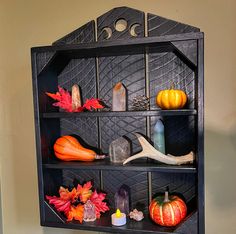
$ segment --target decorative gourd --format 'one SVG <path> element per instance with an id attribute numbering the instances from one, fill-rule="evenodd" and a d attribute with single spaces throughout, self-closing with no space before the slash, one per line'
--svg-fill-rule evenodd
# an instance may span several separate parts
<path id="1" fill-rule="evenodd" d="M 81 145 L 77 139 L 71 136 L 63 136 L 59 138 L 58 138 L 55 143 L 54 146 L 54 152 L 56 157 L 64 161 L 92 161 L 96 159 L 101 159 L 105 158 L 105 155 L 97 155 L 93 150 L 85 148 Z"/>
<path id="2" fill-rule="evenodd" d="M 187 212 L 187 207 L 183 200 L 179 198 L 180 197 L 174 195 L 172 196 L 168 196 L 168 192 L 166 191 L 164 196 L 159 196 L 153 199 L 149 207 L 149 211 L 151 219 L 156 223 L 162 226 L 175 226 L 181 222 L 186 216 Z"/>
<path id="3" fill-rule="evenodd" d="M 183 108 L 187 101 L 187 96 L 185 92 L 184 91 L 171 88 L 172 89 L 166 90 L 161 90 L 156 97 L 156 102 L 158 106 L 162 109 L 179 109 Z"/>

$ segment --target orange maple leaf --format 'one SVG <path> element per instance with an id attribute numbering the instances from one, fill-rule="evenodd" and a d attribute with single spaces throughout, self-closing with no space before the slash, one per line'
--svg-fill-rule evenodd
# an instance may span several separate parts
<path id="1" fill-rule="evenodd" d="M 79 197 L 81 202 L 86 203 L 87 199 L 88 200 L 92 193 L 92 190 L 90 190 L 92 187 L 91 181 L 90 181 L 86 183 L 82 186 L 79 184 L 78 183 L 77 189 L 77 193 Z"/>
<path id="2" fill-rule="evenodd" d="M 73 188 L 71 192 L 67 189 L 61 186 L 59 190 L 60 198 L 63 200 L 69 200 L 73 203 L 78 197 L 77 192 L 75 188 Z"/>
<path id="3" fill-rule="evenodd" d="M 67 215 L 67 221 L 72 221 L 74 219 L 78 221 L 80 221 L 81 224 L 83 220 L 84 206 L 80 204 L 78 205 L 75 207 L 76 206 L 71 206 L 71 208 Z"/>

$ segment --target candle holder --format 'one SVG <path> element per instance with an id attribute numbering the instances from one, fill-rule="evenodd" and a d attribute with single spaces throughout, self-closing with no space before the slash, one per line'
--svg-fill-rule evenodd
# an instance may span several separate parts
<path id="1" fill-rule="evenodd" d="M 116 211 L 116 213 L 112 214 L 111 218 L 112 220 L 112 225 L 117 226 L 121 226 L 126 224 L 126 214 L 122 213 L 121 212 L 118 208 Z"/>

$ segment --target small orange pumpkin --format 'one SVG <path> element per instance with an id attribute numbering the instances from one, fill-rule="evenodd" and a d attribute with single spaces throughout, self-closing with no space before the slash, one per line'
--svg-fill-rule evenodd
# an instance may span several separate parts
<path id="1" fill-rule="evenodd" d="M 93 150 L 89 149 L 83 147 L 75 137 L 69 136 L 63 136 L 59 138 L 58 138 L 55 143 L 54 146 L 54 152 L 56 157 L 64 161 L 92 161 L 96 159 L 101 159 L 105 158 L 105 155 L 97 155 Z"/>
<path id="2" fill-rule="evenodd" d="M 172 88 L 173 89 L 165 90 L 161 90 L 158 94 L 156 98 L 157 105 L 162 109 L 179 109 L 183 108 L 187 101 L 187 96 L 185 92 L 181 90 L 177 90 Z"/>
<path id="3" fill-rule="evenodd" d="M 162 226 L 175 226 L 181 222 L 186 216 L 187 212 L 187 207 L 183 200 L 179 198 L 180 197 L 174 195 L 168 196 L 168 192 L 166 191 L 164 196 L 158 196 L 152 200 L 149 207 L 149 211 L 151 219 L 156 223 Z"/>

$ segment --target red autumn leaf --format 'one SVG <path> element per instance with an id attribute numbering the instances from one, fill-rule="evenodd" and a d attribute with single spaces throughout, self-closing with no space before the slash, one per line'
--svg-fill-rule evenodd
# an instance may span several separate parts
<path id="1" fill-rule="evenodd" d="M 72 98 L 69 92 L 65 90 L 59 86 L 58 85 L 58 90 L 60 91 L 55 94 L 50 93 L 46 92 L 47 95 L 55 100 L 59 101 L 55 103 L 52 105 L 57 106 L 61 108 L 64 109 L 68 112 L 72 112 Z"/>
<path id="2" fill-rule="evenodd" d="M 68 112 L 80 112 L 84 111 L 84 109 L 90 110 L 91 111 L 93 109 L 99 109 L 104 108 L 104 106 L 100 104 L 100 100 L 95 98 L 87 99 L 85 103 L 82 107 L 79 107 L 75 110 L 73 110 L 72 105 L 72 98 L 69 92 L 58 86 L 58 90 L 60 90 L 55 94 L 47 92 L 46 91 L 46 95 L 59 102 L 53 103 L 53 106 L 57 106 L 63 109 Z"/>
<path id="3" fill-rule="evenodd" d="M 73 110 L 73 112 L 80 112 L 84 111 L 85 108 L 83 106 L 81 107 L 76 108 L 78 109 Z"/>
<path id="4" fill-rule="evenodd" d="M 67 189 L 61 186 L 59 190 L 60 197 L 52 196 L 47 196 L 46 194 L 46 199 L 49 200 L 49 204 L 53 204 L 55 206 L 56 210 L 60 212 L 64 212 L 67 215 L 71 208 L 71 202 L 74 202 L 77 198 L 78 197 L 76 189 L 74 187 L 71 192 Z"/>
<path id="5" fill-rule="evenodd" d="M 64 212 L 67 215 L 71 208 L 71 201 L 69 200 L 64 200 L 58 197 L 54 196 L 47 196 L 46 194 L 46 199 L 49 200 L 49 204 L 53 204 L 55 206 L 56 210 L 60 212 Z"/>
<path id="6" fill-rule="evenodd" d="M 80 221 L 81 224 L 83 220 L 84 206 L 80 204 L 79 205 L 75 206 L 77 207 L 71 206 L 70 212 L 69 210 L 67 217 L 67 221 L 72 221 L 74 219 Z"/>
<path id="7" fill-rule="evenodd" d="M 90 201 L 95 205 L 96 213 L 96 217 L 99 218 L 100 218 L 100 212 L 104 213 L 105 212 L 109 210 L 109 208 L 106 203 L 107 202 L 103 202 L 104 198 L 105 200 L 106 194 L 104 193 L 97 193 L 96 189 L 92 194 L 90 198 Z"/>
<path id="8" fill-rule="evenodd" d="M 84 105 L 83 104 L 84 109 L 85 107 L 86 109 L 91 111 L 93 109 L 91 108 L 96 109 L 100 109 L 104 108 L 104 106 L 100 104 L 100 100 L 99 99 L 91 98 L 92 99 L 87 99 Z"/>
<path id="9" fill-rule="evenodd" d="M 77 193 L 79 197 L 81 202 L 86 203 L 87 199 L 88 200 L 92 193 L 91 189 L 92 187 L 91 181 L 90 181 L 86 183 L 82 186 L 79 184 L 78 183 L 77 189 Z"/>

